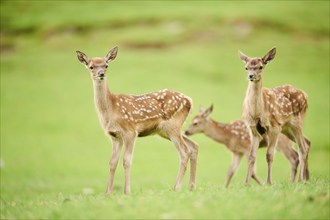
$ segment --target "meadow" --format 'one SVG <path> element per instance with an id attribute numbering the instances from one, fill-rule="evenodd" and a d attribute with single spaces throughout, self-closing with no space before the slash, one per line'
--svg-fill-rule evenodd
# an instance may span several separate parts
<path id="1" fill-rule="evenodd" d="M 329 1 L 109 1 L 0 1 L 1 21 L 0 45 L 1 53 L 1 164 L 0 168 L 1 184 L 0 219 L 6 219 L 330 219 L 329 202 L 330 164 L 329 149 Z M 247 160 L 243 159 L 228 189 L 224 187 L 227 170 L 231 162 L 231 156 L 225 147 L 200 134 L 191 137 L 200 145 L 197 172 L 197 188 L 193 192 L 188 189 L 189 169 L 186 174 L 182 191 L 172 192 L 179 166 L 178 154 L 170 142 L 156 136 L 137 139 L 131 174 L 132 195 L 128 196 L 123 195 L 124 174 L 121 159 L 115 177 L 115 193 L 110 197 L 105 195 L 111 151 L 111 143 L 101 130 L 94 107 L 92 83 L 89 74 L 77 59 L 75 51 L 80 50 L 91 56 L 104 56 L 114 45 L 119 47 L 118 57 L 109 66 L 107 78 L 111 92 L 117 93 L 141 94 L 166 88 L 182 92 L 194 100 L 194 109 L 183 128 L 187 128 L 200 105 L 207 107 L 213 103 L 215 109 L 210 118 L 223 122 L 229 122 L 241 118 L 243 98 L 248 84 L 243 64 L 238 55 L 238 49 L 251 56 L 262 56 L 273 47 L 277 48 L 276 59 L 265 68 L 263 83 L 267 88 L 285 84 L 291 84 L 305 91 L 309 98 L 309 107 L 304 126 L 305 135 L 313 142 L 308 161 L 312 178 L 306 183 L 289 183 L 290 170 L 288 161 L 278 152 L 275 157 L 273 169 L 274 184 L 270 186 L 259 186 L 254 183 L 248 188 L 244 184 L 247 168 Z M 265 149 L 259 149 L 257 160 L 257 173 L 265 182 L 267 173 Z"/>

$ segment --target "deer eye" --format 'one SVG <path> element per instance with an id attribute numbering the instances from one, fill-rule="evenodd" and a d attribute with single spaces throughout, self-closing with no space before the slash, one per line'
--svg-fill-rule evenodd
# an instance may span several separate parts
<path id="1" fill-rule="evenodd" d="M 198 122 L 194 122 L 193 124 L 194 126 L 198 125 Z"/>
<path id="2" fill-rule="evenodd" d="M 93 66 L 88 67 L 92 70 L 93 68 Z"/>
<path id="3" fill-rule="evenodd" d="M 260 66 L 259 68 L 260 70 L 263 69 L 263 66 Z"/>
<path id="4" fill-rule="evenodd" d="M 248 70 L 247 66 L 246 68 L 245 66 L 245 70 Z"/>
<path id="5" fill-rule="evenodd" d="M 106 65 L 105 68 L 108 68 L 108 65 Z"/>

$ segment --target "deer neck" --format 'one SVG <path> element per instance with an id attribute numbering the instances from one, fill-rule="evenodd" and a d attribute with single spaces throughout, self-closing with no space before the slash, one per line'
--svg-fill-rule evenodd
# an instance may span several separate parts
<path id="1" fill-rule="evenodd" d="M 112 106 L 111 98 L 111 94 L 109 90 L 105 79 L 101 81 L 97 80 L 95 80 L 93 81 L 94 91 L 94 101 L 97 112 L 101 121 L 104 121 L 108 116 L 111 110 Z"/>
<path id="2" fill-rule="evenodd" d="M 249 82 L 248 88 L 247 90 L 245 104 L 246 105 L 245 107 L 248 113 L 249 117 L 251 117 L 255 119 L 259 118 L 262 116 L 263 108 L 262 86 L 262 81 L 260 80 L 256 82 Z"/>
<path id="3" fill-rule="evenodd" d="M 211 119 L 208 120 L 208 125 L 204 132 L 206 136 L 207 136 L 216 141 L 221 143 L 226 144 L 228 143 L 229 139 L 228 135 L 226 135 L 226 132 L 225 125 L 217 122 Z"/>

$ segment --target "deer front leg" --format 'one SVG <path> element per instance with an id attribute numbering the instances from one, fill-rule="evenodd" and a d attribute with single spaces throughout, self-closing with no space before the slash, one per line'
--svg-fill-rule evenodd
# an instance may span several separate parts
<path id="1" fill-rule="evenodd" d="M 131 135 L 133 136 L 129 136 L 124 139 L 125 150 L 124 152 L 123 165 L 125 173 L 125 177 L 124 192 L 126 195 L 130 194 L 131 190 L 130 185 L 130 172 L 133 154 L 134 147 L 135 143 L 136 135 L 135 136 Z"/>
<path id="2" fill-rule="evenodd" d="M 225 185 L 226 189 L 228 187 L 231 180 L 241 160 L 242 155 L 240 154 L 235 154 L 237 153 L 233 154 L 233 158 L 232 163 L 227 172 L 227 177 Z"/>
<path id="3" fill-rule="evenodd" d="M 263 185 L 265 185 L 263 183 L 257 175 L 256 172 L 256 164 L 255 162 L 253 171 L 252 175 L 252 179 L 254 179 L 257 183 L 258 184 L 262 186 Z"/>
<path id="4" fill-rule="evenodd" d="M 260 141 L 261 137 L 258 133 L 256 127 L 257 126 L 250 126 L 251 140 L 251 147 L 249 156 L 248 161 L 248 173 L 246 179 L 246 185 L 250 185 L 250 181 L 255 169 L 255 166 L 256 156 Z"/>
<path id="5" fill-rule="evenodd" d="M 189 148 L 191 152 L 190 161 L 190 182 L 189 180 L 190 189 L 194 189 L 196 184 L 195 180 L 196 178 L 197 159 L 198 155 L 198 150 L 199 146 L 194 142 L 184 135 L 183 136 L 184 140 L 186 144 Z"/>
<path id="6" fill-rule="evenodd" d="M 271 131 L 269 135 L 269 145 L 267 151 L 266 158 L 268 166 L 267 184 L 271 185 L 272 183 L 272 164 L 274 156 L 274 151 L 277 143 L 278 135 L 279 133 L 276 131 Z"/>
<path id="7" fill-rule="evenodd" d="M 181 189 L 181 187 L 184 175 L 186 171 L 188 161 L 190 157 L 191 153 L 190 149 L 187 147 L 186 146 L 183 139 L 181 135 L 180 136 L 171 138 L 172 141 L 177 149 L 179 153 L 180 159 L 180 166 L 177 178 L 176 183 L 174 187 L 174 191 L 177 191 Z"/>
<path id="8" fill-rule="evenodd" d="M 117 138 L 112 138 L 113 147 L 112 151 L 112 155 L 109 163 L 110 167 L 110 175 L 108 184 L 106 192 L 107 195 L 110 195 L 113 191 L 113 185 L 115 172 L 118 164 L 119 159 L 122 146 L 122 140 Z"/>

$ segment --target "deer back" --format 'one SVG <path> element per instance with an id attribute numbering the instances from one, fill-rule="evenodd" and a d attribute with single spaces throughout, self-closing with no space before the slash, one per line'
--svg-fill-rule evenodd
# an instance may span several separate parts
<path id="1" fill-rule="evenodd" d="M 145 136 L 156 131 L 158 126 L 160 122 L 169 120 L 180 113 L 184 116 L 180 123 L 184 123 L 183 122 L 192 108 L 192 102 L 190 98 L 178 92 L 172 91 L 166 89 L 164 90 L 137 96 L 121 94 L 115 95 L 113 102 L 114 109 L 117 114 L 117 123 L 119 123 L 121 127 L 131 127 L 137 130 L 140 136 Z"/>
<path id="2" fill-rule="evenodd" d="M 264 89 L 263 94 L 264 104 L 266 109 L 269 113 L 270 117 L 279 124 L 282 125 L 288 122 L 293 118 L 297 116 L 304 116 L 308 107 L 308 99 L 306 93 L 290 85 L 285 85 L 269 89 Z"/>

